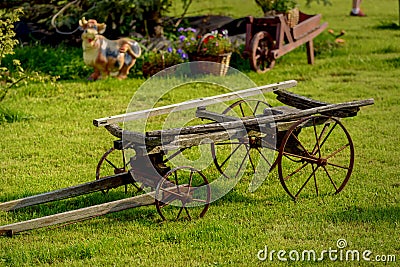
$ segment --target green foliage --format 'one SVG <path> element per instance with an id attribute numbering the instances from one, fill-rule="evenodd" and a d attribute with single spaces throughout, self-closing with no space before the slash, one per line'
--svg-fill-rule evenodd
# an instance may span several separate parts
<path id="1" fill-rule="evenodd" d="M 297 5 L 297 1 L 295 0 L 255 0 L 257 4 L 257 5 L 261 7 L 264 13 L 268 12 L 269 11 L 286 12 L 296 7 Z"/>
<path id="2" fill-rule="evenodd" d="M 31 46 L 19 47 L 15 49 L 15 54 L 6 58 L 3 63 L 9 66 L 12 70 L 11 63 L 15 58 L 19 59 L 24 69 L 39 72 L 47 75 L 56 76 L 63 80 L 80 79 L 88 77 L 93 70 L 92 68 L 85 65 L 83 61 L 82 50 L 81 48 L 70 47 L 65 45 L 61 45 L 57 47 L 53 47 L 42 45 L 37 45 L 35 46 Z"/>
<path id="3" fill-rule="evenodd" d="M 318 4 L 323 3 L 325 5 L 330 5 L 332 4 L 330 0 L 307 0 L 306 3 L 307 6 L 309 6 L 312 4 L 310 3 L 316 2 Z"/>
<path id="4" fill-rule="evenodd" d="M 142 57 L 143 62 L 142 66 L 143 76 L 147 77 L 151 76 L 164 69 L 184 62 L 188 60 L 187 54 L 181 49 L 177 49 L 170 47 L 165 51 L 150 51 L 143 54 Z"/>
<path id="5" fill-rule="evenodd" d="M 15 23 L 20 20 L 19 17 L 22 13 L 22 9 L 15 9 L 10 12 L 6 10 L 0 10 L 0 67 L 3 58 L 9 54 L 13 54 L 13 49 L 16 44 L 18 44 L 18 40 L 14 39 L 15 35 L 14 28 Z M 7 70 L 1 69 L 2 72 Z"/>
<path id="6" fill-rule="evenodd" d="M 35 71 L 31 71 L 28 75 L 22 66 L 20 60 L 17 58 L 12 59 L 9 66 L 3 66 L 3 59 L 7 56 L 15 54 L 14 49 L 18 42 L 15 38 L 14 25 L 19 20 L 19 16 L 23 13 L 21 9 L 14 9 L 10 11 L 0 10 L 0 103 L 4 100 L 10 88 L 14 86 L 18 86 L 21 82 L 27 84 L 28 81 L 43 82 L 50 81 L 54 83 L 57 77 L 53 77 L 41 74 Z M 18 111 L 11 110 L 0 106 L 0 124 L 4 122 L 10 123 L 27 119 L 28 116 Z"/>
<path id="7" fill-rule="evenodd" d="M 259 7 L 261 7 L 264 13 L 271 11 L 283 12 L 284 13 L 298 6 L 299 2 L 298 0 L 255 0 L 255 1 Z M 331 4 L 332 3 L 328 0 L 307 0 L 306 3 L 307 6 L 310 6 L 312 2 L 317 2 L 317 4 L 323 3 L 325 5 Z"/>
<path id="8" fill-rule="evenodd" d="M 197 36 L 195 29 L 189 28 L 184 29 L 183 27 L 178 29 L 178 33 L 180 33 L 179 40 L 180 43 L 178 45 L 185 51 L 190 54 L 207 55 L 211 55 L 213 56 L 222 54 L 232 52 L 233 46 L 228 36 L 228 32 L 225 30 L 222 34 L 215 31 L 210 33 L 203 36 Z"/>
<path id="9" fill-rule="evenodd" d="M 0 106 L 0 124 L 5 123 L 12 123 L 14 122 L 26 120 L 30 118 L 30 116 L 20 111 L 16 110 L 14 110 Z"/>

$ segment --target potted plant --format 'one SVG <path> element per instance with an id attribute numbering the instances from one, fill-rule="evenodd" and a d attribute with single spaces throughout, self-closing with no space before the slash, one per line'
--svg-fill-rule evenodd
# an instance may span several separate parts
<path id="1" fill-rule="evenodd" d="M 207 72 L 221 75 L 225 75 L 228 69 L 233 48 L 233 46 L 228 36 L 228 32 L 225 30 L 220 33 L 216 31 L 211 32 L 201 36 L 196 34 L 196 30 L 191 28 L 183 29 L 185 28 L 179 28 L 178 31 L 180 34 L 179 38 L 180 46 L 183 50 L 187 52 L 190 61 L 210 61 L 222 64 L 221 65 L 219 70 L 211 70 Z M 210 68 L 210 64 L 204 67 L 206 68 Z"/>
<path id="2" fill-rule="evenodd" d="M 151 76 L 165 69 L 178 64 L 183 63 L 188 60 L 188 55 L 180 48 L 177 49 L 170 46 L 167 50 L 153 51 L 148 52 L 144 53 L 143 57 L 144 57 L 142 66 L 143 76 L 147 77 Z"/>
<path id="3" fill-rule="evenodd" d="M 294 27 L 299 22 L 299 18 L 298 1 L 296 0 L 255 0 L 258 6 L 260 6 L 263 11 L 265 16 L 274 16 L 280 14 L 284 14 L 287 19 L 289 27 Z M 318 3 L 322 2 L 326 5 L 331 4 L 329 0 L 307 0 L 306 5 L 310 5 L 314 1 Z"/>

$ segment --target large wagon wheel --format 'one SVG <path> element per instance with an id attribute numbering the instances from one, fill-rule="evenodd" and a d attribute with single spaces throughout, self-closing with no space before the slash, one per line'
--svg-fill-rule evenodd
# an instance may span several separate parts
<path id="1" fill-rule="evenodd" d="M 99 161 L 97 166 L 96 169 L 96 180 L 109 176 L 122 173 L 127 172 L 127 166 L 128 164 L 125 159 L 124 150 L 118 150 L 113 147 L 103 154 L 103 155 Z M 107 190 L 102 190 L 103 193 L 108 193 L 109 189 L 105 189 Z M 127 185 L 125 185 L 125 194 L 127 191 Z"/>
<path id="2" fill-rule="evenodd" d="M 269 70 L 273 68 L 275 64 L 275 60 L 270 53 L 274 45 L 274 41 L 271 35 L 268 32 L 263 31 L 256 33 L 253 37 L 251 41 L 251 49 L 250 62 L 252 69 L 258 73 L 264 73 Z"/>
<path id="3" fill-rule="evenodd" d="M 352 140 L 347 130 L 338 119 L 321 115 L 304 118 L 293 124 L 284 137 L 281 144 L 277 160 L 280 182 L 287 193 L 295 200 L 301 195 L 305 196 L 313 194 L 320 195 L 318 194 L 338 193 L 343 190 L 351 175 L 353 169 L 354 159 L 354 148 Z"/>
<path id="4" fill-rule="evenodd" d="M 270 139 L 271 135 L 270 129 L 258 129 L 254 131 L 249 130 L 247 136 L 241 138 L 229 140 L 223 142 L 211 143 L 211 151 L 213 160 L 217 170 L 227 178 L 235 178 L 239 177 L 246 167 L 248 162 L 250 164 L 252 174 L 256 173 L 257 166 L 268 168 L 268 170 L 274 166 L 272 162 L 273 159 L 269 153 L 275 148 L 275 144 L 272 144 Z M 253 118 L 257 115 L 263 114 L 265 109 L 269 109 L 270 105 L 266 101 L 248 99 L 243 101 L 243 99 L 233 103 L 221 113 L 227 115 L 242 118 Z M 229 168 L 229 164 L 234 164 L 233 168 Z"/>
<path id="5" fill-rule="evenodd" d="M 157 186 L 155 196 L 155 202 L 157 210 L 163 220 L 172 219 L 178 220 L 179 218 L 184 217 L 190 220 L 193 218 L 200 218 L 204 216 L 208 209 L 211 201 L 211 189 L 208 181 L 202 172 L 191 167 L 182 166 L 172 169 L 161 179 Z"/>

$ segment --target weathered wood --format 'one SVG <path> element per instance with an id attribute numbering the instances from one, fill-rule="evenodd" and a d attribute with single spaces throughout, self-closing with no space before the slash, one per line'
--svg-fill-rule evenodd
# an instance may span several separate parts
<path id="1" fill-rule="evenodd" d="M 133 180 L 129 173 L 123 173 L 112 176 L 105 177 L 101 179 L 82 184 L 45 193 L 11 201 L 0 203 L 0 211 L 10 211 L 26 207 L 49 202 L 63 199 L 81 195 L 90 193 L 102 190 L 114 188 L 131 183 Z"/>
<path id="2" fill-rule="evenodd" d="M 299 39 L 295 40 L 294 42 L 283 45 L 281 48 L 272 50 L 271 53 L 275 54 L 277 56 L 275 57 L 280 57 L 290 52 L 300 46 L 308 42 L 316 37 L 326 29 L 328 25 L 327 23 L 323 23 L 317 28 L 313 31 L 307 34 Z"/>
<path id="3" fill-rule="evenodd" d="M 251 96 L 273 91 L 283 89 L 291 88 L 297 85 L 297 81 L 293 80 L 278 83 L 247 89 L 214 96 L 192 100 L 176 104 L 169 105 L 145 110 L 133 112 L 125 114 L 117 115 L 99 119 L 95 119 L 93 122 L 94 125 L 98 127 L 116 123 L 121 122 L 145 118 L 158 115 L 167 114 L 173 111 L 180 111 L 198 107 L 201 106 L 205 106 L 217 103 L 221 101 L 227 101 Z"/>
<path id="4" fill-rule="evenodd" d="M 284 104 L 300 109 L 307 109 L 315 107 L 324 106 L 328 105 L 331 103 L 323 102 L 312 99 L 284 90 L 280 90 L 273 93 L 278 94 L 277 99 Z M 359 107 L 354 107 L 350 108 L 343 108 L 339 110 L 332 111 L 328 111 L 324 113 L 325 115 L 341 117 L 346 117 L 355 116 L 360 109 Z"/>
<path id="5" fill-rule="evenodd" d="M 110 202 L 93 206 L 65 212 L 16 223 L 0 226 L 0 235 L 7 235 L 11 236 L 13 234 L 24 231 L 41 228 L 53 225 L 59 224 L 79 221 L 99 216 L 132 208 L 143 206 L 151 205 L 155 203 L 154 192 L 151 192 L 146 194 L 124 199 Z"/>
<path id="6" fill-rule="evenodd" d="M 230 121 L 241 120 L 237 117 L 235 117 L 224 114 L 214 112 L 206 110 L 206 108 L 204 107 L 198 107 L 196 111 L 196 117 L 198 118 L 211 120 L 217 122 L 226 122 Z"/>
<path id="7" fill-rule="evenodd" d="M 316 14 L 318 15 L 311 16 L 307 19 L 294 26 L 292 29 L 293 34 L 293 38 L 296 40 L 299 39 L 315 29 L 318 28 L 322 17 L 321 14 Z"/>
<path id="8" fill-rule="evenodd" d="M 300 109 L 307 109 L 315 107 L 324 106 L 329 104 L 329 103 L 316 100 L 302 96 L 286 90 L 281 90 L 273 92 L 277 95 L 277 100 L 278 100 L 284 104 Z"/>
<path id="9" fill-rule="evenodd" d="M 212 143 L 224 141 L 232 139 L 236 139 L 247 135 L 246 129 L 242 128 L 243 129 L 237 128 L 239 129 L 230 129 L 226 131 L 220 131 L 208 133 L 197 133 L 193 134 L 177 135 L 174 141 L 170 143 L 163 146 L 163 149 L 170 150 L 185 148 L 196 146 L 198 146 L 201 144 Z"/>
<path id="10" fill-rule="evenodd" d="M 175 128 L 164 130 L 158 130 L 146 133 L 149 136 L 162 136 L 172 135 L 196 133 L 201 133 L 219 131 L 244 127 L 251 127 L 256 126 L 263 124 L 282 122 L 286 121 L 295 120 L 308 116 L 317 114 L 321 114 L 338 110 L 358 107 L 370 105 L 374 103 L 373 99 L 362 100 L 335 104 L 330 104 L 325 106 L 312 108 L 300 111 L 296 110 L 283 114 L 273 115 L 254 118 L 247 119 L 242 121 L 234 121 L 228 122 L 207 124 L 192 126 L 181 128 Z"/>

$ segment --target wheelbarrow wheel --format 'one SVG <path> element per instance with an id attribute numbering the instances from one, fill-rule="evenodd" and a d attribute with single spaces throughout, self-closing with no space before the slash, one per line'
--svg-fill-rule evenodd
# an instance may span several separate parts
<path id="1" fill-rule="evenodd" d="M 113 147 L 103 154 L 103 155 L 99 161 L 97 166 L 96 169 L 96 180 L 102 179 L 102 178 L 113 175 L 122 173 L 127 172 L 127 166 L 128 164 L 125 159 L 124 151 L 122 150 L 118 150 Z M 105 194 L 108 193 L 109 189 L 106 189 L 101 191 Z M 127 192 L 127 187 L 125 184 L 125 192 Z"/>
<path id="2" fill-rule="evenodd" d="M 276 129 L 259 129 L 256 131 L 249 131 L 246 136 L 222 142 L 211 143 L 211 152 L 214 164 L 219 172 L 227 178 L 236 178 L 240 177 L 248 164 L 251 168 L 251 173 L 254 174 L 258 166 L 262 169 L 264 173 L 273 167 L 273 150 L 276 146 L 270 142 L 269 137 L 271 137 L 271 131 Z M 264 114 L 264 110 L 269 110 L 270 106 L 267 102 L 261 100 L 251 99 L 243 99 L 233 103 L 222 112 L 222 114 L 240 118 L 255 118 L 257 115 Z"/>
<path id="3" fill-rule="evenodd" d="M 155 195 L 155 204 L 158 212 L 163 220 L 172 220 L 187 219 L 189 220 L 203 217 L 208 210 L 211 200 L 211 191 L 209 183 L 207 179 L 202 172 L 191 167 L 184 166 L 172 169 L 161 179 L 156 188 Z"/>
<path id="4" fill-rule="evenodd" d="M 299 198 L 300 194 L 304 197 L 314 195 L 325 195 L 331 193 L 337 194 L 343 190 L 351 175 L 354 163 L 354 148 L 352 140 L 349 133 L 340 121 L 335 118 L 321 115 L 304 118 L 293 124 L 289 129 L 283 139 L 280 147 L 277 160 L 279 176 L 280 181 L 285 191 L 295 200 Z"/>
<path id="5" fill-rule="evenodd" d="M 273 48 L 274 44 L 274 40 L 268 32 L 263 31 L 256 33 L 253 37 L 251 41 L 251 45 L 250 64 L 253 70 L 259 73 L 264 73 L 273 68 L 275 64 L 275 60 L 270 53 Z"/>

